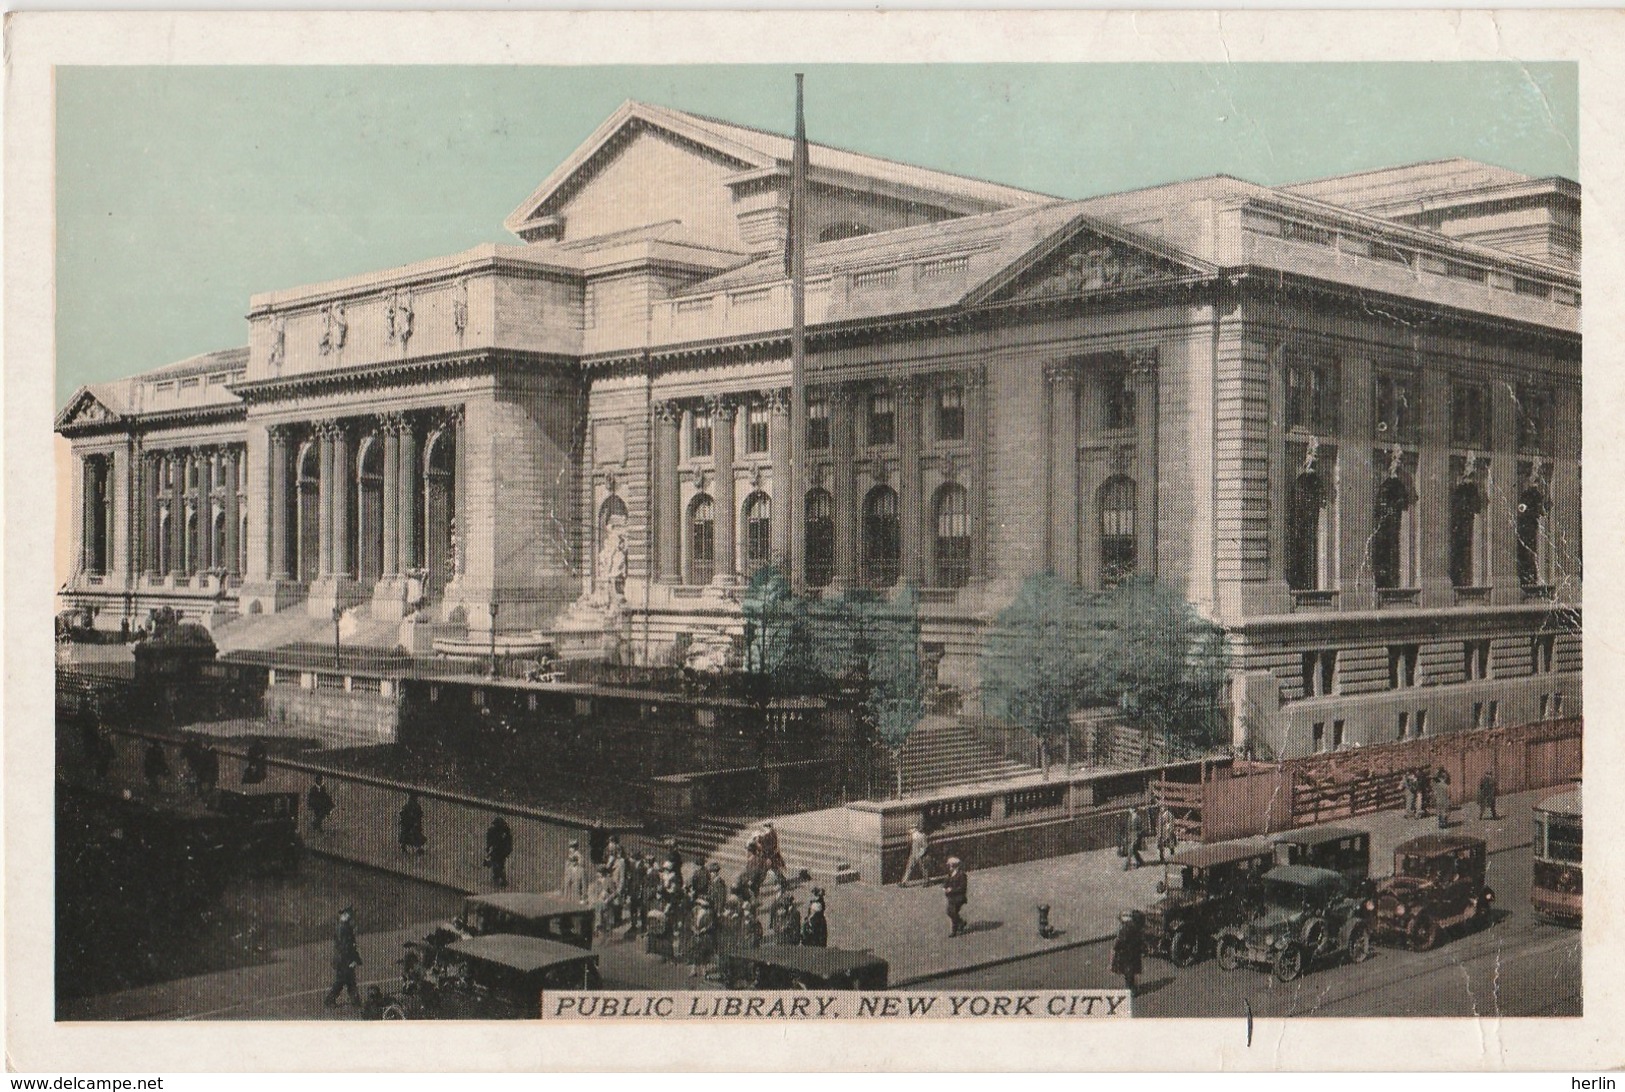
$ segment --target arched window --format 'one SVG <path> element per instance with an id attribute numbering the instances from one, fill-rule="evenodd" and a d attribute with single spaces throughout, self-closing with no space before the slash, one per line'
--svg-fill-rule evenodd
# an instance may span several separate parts
<path id="1" fill-rule="evenodd" d="M 1371 558 L 1376 588 L 1393 589 L 1412 586 L 1415 575 L 1408 561 L 1409 548 L 1410 512 L 1413 500 L 1409 486 L 1399 476 L 1390 476 L 1383 481 L 1377 490 L 1371 545 Z"/>
<path id="2" fill-rule="evenodd" d="M 1545 490 L 1536 484 L 1524 487 L 1519 496 L 1516 513 L 1517 565 L 1520 586 L 1526 588 L 1541 587 L 1549 583 L 1545 562 L 1546 524 L 1549 503 Z"/>
<path id="3" fill-rule="evenodd" d="M 950 482 L 938 489 L 934 502 L 935 528 L 933 556 L 935 569 L 935 582 L 939 587 L 962 588 L 969 582 L 971 561 L 971 539 L 967 494 L 963 486 Z"/>
<path id="4" fill-rule="evenodd" d="M 226 557 L 226 515 L 222 510 L 213 514 L 210 544 L 210 556 L 214 568 L 221 569 L 228 569 L 228 563 Z"/>
<path id="5" fill-rule="evenodd" d="M 866 582 L 875 587 L 889 587 L 895 585 L 900 575 L 901 531 L 898 494 L 888 486 L 880 485 L 871 490 L 865 499 L 863 511 L 863 571 Z"/>
<path id="6" fill-rule="evenodd" d="M 745 573 L 748 577 L 771 563 L 771 499 L 766 493 L 758 491 L 748 496 L 743 506 L 743 522 L 745 534 L 744 551 Z"/>
<path id="7" fill-rule="evenodd" d="M 708 495 L 702 493 L 693 500 L 689 512 L 689 584 L 709 584 L 715 575 L 715 528 L 714 503 Z"/>
<path id="8" fill-rule="evenodd" d="M 1317 469 L 1299 472 L 1293 479 L 1286 524 L 1287 540 L 1287 582 L 1292 590 L 1317 590 L 1322 588 L 1322 567 L 1320 563 L 1322 525 L 1328 498 L 1325 480 Z"/>
<path id="9" fill-rule="evenodd" d="M 1466 481 L 1456 485 L 1451 494 L 1449 525 L 1450 545 L 1449 560 L 1452 585 L 1458 588 L 1478 586 L 1485 583 L 1485 574 L 1480 571 L 1480 544 L 1482 536 L 1481 520 L 1486 505 L 1483 491 L 1476 481 Z"/>
<path id="10" fill-rule="evenodd" d="M 1100 585 L 1104 588 L 1114 587 L 1134 572 L 1137 564 L 1136 508 L 1136 486 L 1132 479 L 1119 475 L 1108 479 L 1099 489 L 1097 498 L 1100 544 Z"/>
<path id="11" fill-rule="evenodd" d="M 606 533 L 614 521 L 618 520 L 624 522 L 628 516 L 628 508 L 620 496 L 616 494 L 610 494 L 600 507 L 598 525 L 598 542 L 601 550 L 606 540 Z"/>
<path id="12" fill-rule="evenodd" d="M 832 496 L 826 489 L 816 488 L 807 493 L 805 499 L 805 563 L 806 581 L 811 587 L 827 586 L 833 577 L 835 534 Z"/>

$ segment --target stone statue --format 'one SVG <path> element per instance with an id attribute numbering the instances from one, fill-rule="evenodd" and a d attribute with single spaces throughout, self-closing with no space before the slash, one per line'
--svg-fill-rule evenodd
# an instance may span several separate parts
<path id="1" fill-rule="evenodd" d="M 624 595 L 628 564 L 624 532 L 621 527 L 612 524 L 606 528 L 604 542 L 598 557 L 598 579 L 600 595 L 605 602 Z"/>

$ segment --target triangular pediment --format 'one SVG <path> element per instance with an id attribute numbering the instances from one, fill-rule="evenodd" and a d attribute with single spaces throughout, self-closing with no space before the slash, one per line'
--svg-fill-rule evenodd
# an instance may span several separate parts
<path id="1" fill-rule="evenodd" d="M 58 430 L 116 423 L 122 417 L 103 402 L 88 388 L 81 388 L 58 415 L 55 426 Z"/>
<path id="2" fill-rule="evenodd" d="M 1081 216 L 983 285 L 969 300 L 968 304 L 1070 298 L 1164 282 L 1175 282 L 1212 273 L 1212 265 L 1145 237 Z"/>

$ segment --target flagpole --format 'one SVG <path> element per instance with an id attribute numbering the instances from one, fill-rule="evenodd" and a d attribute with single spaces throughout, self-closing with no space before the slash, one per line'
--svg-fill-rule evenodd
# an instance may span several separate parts
<path id="1" fill-rule="evenodd" d="M 805 374 L 806 359 L 805 302 L 805 222 L 808 158 L 803 99 L 803 74 L 798 72 L 795 76 L 795 138 L 792 165 L 787 250 L 791 303 L 791 364 L 788 480 L 783 501 L 789 532 L 786 538 L 786 578 L 798 593 L 804 586 L 804 504 L 800 482 L 802 476 L 806 422 Z"/>

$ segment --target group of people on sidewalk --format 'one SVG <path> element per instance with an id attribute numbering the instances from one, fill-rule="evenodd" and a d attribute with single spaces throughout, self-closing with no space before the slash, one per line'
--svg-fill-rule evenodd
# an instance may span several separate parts
<path id="1" fill-rule="evenodd" d="M 1430 774 L 1425 768 L 1408 769 L 1401 778 L 1407 818 L 1426 818 L 1431 810 L 1436 815 L 1439 829 L 1447 829 L 1452 808 L 1450 773 L 1441 766 Z M 1493 769 L 1487 769 L 1480 778 L 1475 793 L 1479 819 L 1499 820 L 1497 812 L 1498 783 Z"/>

